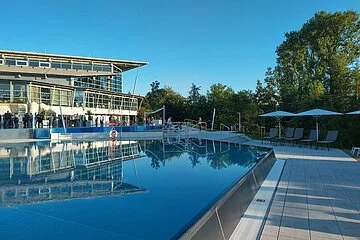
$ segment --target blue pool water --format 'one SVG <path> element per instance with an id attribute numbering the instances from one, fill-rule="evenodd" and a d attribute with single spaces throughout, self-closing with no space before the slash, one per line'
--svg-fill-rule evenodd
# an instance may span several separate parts
<path id="1" fill-rule="evenodd" d="M 165 144 L 160 141 L 125 141 L 114 144 L 110 142 L 69 142 L 55 143 L 45 142 L 33 144 L 13 144 L 0 147 L 0 239 L 168 239 L 174 236 L 177 232 L 207 209 L 267 153 L 269 149 L 207 141 L 192 140 L 188 143 Z"/>

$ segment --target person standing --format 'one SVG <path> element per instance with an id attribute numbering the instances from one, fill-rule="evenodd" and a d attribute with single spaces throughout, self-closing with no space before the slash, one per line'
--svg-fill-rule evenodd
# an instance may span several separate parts
<path id="1" fill-rule="evenodd" d="M 34 119 L 34 115 L 30 112 L 29 117 L 29 127 L 32 128 L 33 128 Z"/>
<path id="2" fill-rule="evenodd" d="M 197 122 L 200 132 L 201 130 L 202 118 L 200 117 L 199 116 L 198 122 L 198 124 Z"/>
<path id="3" fill-rule="evenodd" d="M 172 120 L 170 116 L 167 121 L 167 127 L 170 128 L 172 127 Z"/>
<path id="4" fill-rule="evenodd" d="M 26 113 L 23 118 L 24 120 L 23 119 L 24 124 L 24 128 L 28 128 L 31 127 L 30 122 L 30 117 L 29 113 Z"/>
<path id="5" fill-rule="evenodd" d="M 18 113 L 15 113 L 14 116 L 14 128 L 19 128 L 19 120 Z"/>
<path id="6" fill-rule="evenodd" d="M 49 119 L 48 127 L 51 128 L 53 127 L 53 116 L 54 115 L 50 114 Z"/>
<path id="7" fill-rule="evenodd" d="M 8 110 L 4 115 L 4 128 L 6 129 L 10 128 L 11 115 Z"/>
<path id="8" fill-rule="evenodd" d="M 35 112 L 34 117 L 34 128 L 37 128 L 38 126 L 38 121 L 39 115 L 38 117 L 39 114 Z"/>

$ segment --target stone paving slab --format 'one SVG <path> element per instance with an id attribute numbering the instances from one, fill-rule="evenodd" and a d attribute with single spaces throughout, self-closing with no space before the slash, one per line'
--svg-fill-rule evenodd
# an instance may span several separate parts
<path id="1" fill-rule="evenodd" d="M 277 146 L 267 145 L 273 147 L 278 158 L 286 159 L 287 161 L 262 232 L 260 240 L 305 239 L 360 239 L 360 164 L 354 159 L 340 150 L 336 149 L 330 149 L 330 151 L 323 149 L 318 150 L 302 147 L 303 148 L 288 146 Z M 260 141 L 254 141 L 248 144 L 261 145 Z"/>

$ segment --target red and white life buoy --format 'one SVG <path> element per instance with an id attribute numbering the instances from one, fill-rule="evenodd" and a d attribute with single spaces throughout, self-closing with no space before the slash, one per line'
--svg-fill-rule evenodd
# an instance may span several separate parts
<path id="1" fill-rule="evenodd" d="M 110 138 L 112 141 L 116 141 L 118 134 L 118 133 L 114 127 L 109 133 Z"/>

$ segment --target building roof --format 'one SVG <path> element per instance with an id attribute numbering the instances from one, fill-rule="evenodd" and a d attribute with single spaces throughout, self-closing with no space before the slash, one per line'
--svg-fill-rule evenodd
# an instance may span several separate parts
<path id="1" fill-rule="evenodd" d="M 101 58 L 88 57 L 76 56 L 64 55 L 52 54 L 42 53 L 26 52 L 16 51 L 4 50 L 0 50 L 0 57 L 23 57 L 32 59 L 32 58 L 36 59 L 68 61 L 90 62 L 104 64 L 111 64 L 119 68 L 123 71 L 127 71 L 135 68 L 143 66 L 148 64 L 147 62 L 143 62 L 126 60 L 109 59 Z"/>

